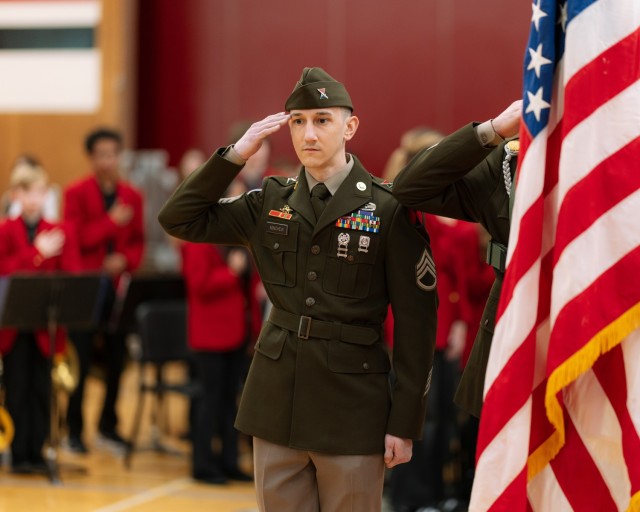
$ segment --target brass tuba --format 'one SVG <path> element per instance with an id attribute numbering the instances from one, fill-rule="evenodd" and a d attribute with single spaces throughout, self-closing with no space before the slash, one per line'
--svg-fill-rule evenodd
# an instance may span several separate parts
<path id="1" fill-rule="evenodd" d="M 80 371 L 77 352 L 73 344 L 67 339 L 65 346 L 65 350 L 61 353 L 54 355 L 51 378 L 55 389 L 63 391 L 70 394 L 75 390 L 78 384 Z"/>

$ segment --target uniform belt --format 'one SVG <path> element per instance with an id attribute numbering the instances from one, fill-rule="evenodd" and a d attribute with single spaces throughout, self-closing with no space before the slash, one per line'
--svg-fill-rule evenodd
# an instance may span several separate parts
<path id="1" fill-rule="evenodd" d="M 302 316 L 293 314 L 274 307 L 271 312 L 268 320 L 275 325 L 290 331 L 296 333 L 300 339 L 305 339 L 314 338 L 339 340 L 344 342 L 365 345 L 370 345 L 376 342 L 380 337 L 380 329 L 354 325 L 337 322 L 332 322 L 317 320 L 307 316 Z"/>

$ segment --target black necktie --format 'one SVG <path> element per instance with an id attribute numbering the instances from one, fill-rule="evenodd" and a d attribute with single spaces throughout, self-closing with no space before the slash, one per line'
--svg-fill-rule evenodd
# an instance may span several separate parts
<path id="1" fill-rule="evenodd" d="M 320 218 L 321 214 L 324 209 L 326 199 L 331 195 L 329 191 L 324 183 L 318 183 L 312 188 L 310 200 L 316 216 L 316 221 Z"/>

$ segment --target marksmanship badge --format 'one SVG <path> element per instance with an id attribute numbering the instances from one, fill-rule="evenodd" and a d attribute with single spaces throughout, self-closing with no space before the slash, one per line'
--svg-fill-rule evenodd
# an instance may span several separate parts
<path id="1" fill-rule="evenodd" d="M 338 242 L 337 257 L 341 257 L 346 258 L 348 251 L 348 246 L 350 239 L 350 234 L 342 232 L 338 236 Z"/>

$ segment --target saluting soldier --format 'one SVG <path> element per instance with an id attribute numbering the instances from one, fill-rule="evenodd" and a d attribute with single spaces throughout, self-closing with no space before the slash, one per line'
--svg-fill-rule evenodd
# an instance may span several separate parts
<path id="1" fill-rule="evenodd" d="M 413 440 L 421 436 L 434 347 L 437 302 L 435 271 L 427 234 L 416 215 L 399 205 L 390 192 L 391 184 L 369 174 L 354 156 L 346 153 L 345 144 L 355 136 L 359 122 L 345 87 L 319 68 L 305 68 L 282 111 L 254 124 L 234 146 L 220 149 L 179 187 L 158 216 L 168 234 L 191 241 L 249 246 L 274 309 L 260 334 L 240 405 L 235 427 L 254 437 L 254 465 L 259 507 L 264 511 L 380 511 L 384 469 L 410 460 Z M 288 123 L 293 144 L 302 165 L 298 178 L 267 177 L 261 188 L 231 199 L 220 198 L 247 159 L 259 149 L 265 138 Z M 395 314 L 394 383 L 389 382 L 391 363 L 381 333 L 389 302 Z"/>
<path id="2" fill-rule="evenodd" d="M 481 123 L 471 123 L 446 137 L 435 146 L 421 151 L 400 173 L 395 180 L 393 194 L 401 203 L 409 207 L 438 215 L 482 224 L 492 237 L 487 252 L 487 262 L 493 266 L 496 277 L 488 298 L 477 335 L 454 400 L 459 406 L 479 418 L 482 406 L 484 381 L 505 267 L 510 224 L 510 212 L 513 202 L 518 140 L 509 140 L 517 135 L 522 108 L 522 100 L 517 100 L 494 119 Z"/>

